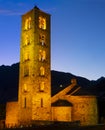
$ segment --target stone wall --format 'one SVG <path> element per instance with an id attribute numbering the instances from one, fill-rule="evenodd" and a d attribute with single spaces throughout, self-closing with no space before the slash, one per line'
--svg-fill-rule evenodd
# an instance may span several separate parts
<path id="1" fill-rule="evenodd" d="M 11 128 L 9 127 L 14 127 L 18 125 L 18 102 L 8 102 L 6 105 L 6 122 L 5 120 L 6 127 Z"/>
<path id="2" fill-rule="evenodd" d="M 81 125 L 96 125 L 98 122 L 98 113 L 97 100 L 96 96 L 90 95 L 73 96 L 71 94 L 67 94 L 75 84 L 72 84 L 66 88 L 58 93 L 59 94 L 54 95 L 51 100 L 52 103 L 56 102 L 59 99 L 70 101 L 68 102 L 72 104 L 72 108 L 71 110 L 67 112 L 70 116 L 71 114 L 70 120 L 73 121 L 80 121 L 81 123 Z M 60 120 L 61 120 L 61 119 L 64 115 L 63 116 L 63 111 L 61 115 L 61 111 L 63 110 L 59 110 L 59 111 L 57 110 L 62 108 L 56 107 L 52 109 L 52 115 L 53 119 L 56 118 Z M 54 112 L 55 110 L 55 114 Z"/>
<path id="3" fill-rule="evenodd" d="M 68 96 L 67 98 L 71 103 L 72 101 L 73 106 L 72 113 L 72 121 L 79 120 L 80 120 L 82 126 L 83 125 L 96 125 L 98 122 L 98 115 L 97 104 L 97 100 L 95 96 Z"/>
<path id="4" fill-rule="evenodd" d="M 59 107 L 52 107 L 52 120 L 55 121 L 71 121 L 71 107 L 69 106 L 65 107 L 67 106 L 61 106 Z"/>
<path id="5" fill-rule="evenodd" d="M 0 129 L 6 128 L 5 127 L 5 120 L 0 120 Z"/>

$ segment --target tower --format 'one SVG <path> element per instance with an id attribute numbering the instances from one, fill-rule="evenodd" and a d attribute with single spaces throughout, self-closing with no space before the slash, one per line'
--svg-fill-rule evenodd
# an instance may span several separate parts
<path id="1" fill-rule="evenodd" d="M 38 120 L 51 120 L 51 85 L 50 60 L 50 15 L 42 11 L 39 8 L 35 7 L 32 10 L 23 15 L 22 16 L 21 36 L 20 55 L 20 63 L 19 82 L 19 92 L 18 96 L 19 102 L 18 100 L 19 106 L 19 123 L 30 123 L 31 121 Z"/>

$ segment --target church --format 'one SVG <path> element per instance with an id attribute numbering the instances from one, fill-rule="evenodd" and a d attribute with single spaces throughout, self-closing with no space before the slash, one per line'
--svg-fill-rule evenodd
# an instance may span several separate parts
<path id="1" fill-rule="evenodd" d="M 92 95 L 80 95 L 76 96 L 72 95 L 81 88 L 77 84 L 76 79 L 72 79 L 71 84 L 61 91 L 56 94 L 52 96 L 51 95 L 51 27 L 50 29 L 51 23 L 51 17 L 49 13 L 44 12 L 37 7 L 35 6 L 33 9 L 23 15 L 22 14 L 21 33 L 20 56 L 19 78 L 18 101 L 11 102 L 7 102 L 6 107 L 6 118 L 5 123 L 7 128 L 14 127 L 22 125 L 30 125 L 34 123 L 41 122 L 45 123 L 57 121 L 60 122 L 69 122 L 80 121 L 81 126 L 82 125 L 96 125 L 98 122 L 98 117 L 97 100 L 96 96 Z M 76 86 L 77 86 L 75 90 L 71 92 L 71 89 L 75 87 Z"/>

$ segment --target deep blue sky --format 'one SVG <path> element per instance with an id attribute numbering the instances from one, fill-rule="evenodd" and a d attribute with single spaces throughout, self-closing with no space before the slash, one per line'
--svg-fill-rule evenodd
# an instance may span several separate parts
<path id="1" fill-rule="evenodd" d="M 56 70 L 65 72 L 69 72 L 76 75 L 85 77 L 91 80 L 94 80 L 100 78 L 101 76 L 105 76 L 105 0 L 0 0 L 0 65 L 11 65 L 11 64 L 19 62 L 20 48 L 20 44 L 21 22 L 21 15 L 27 12 L 33 8 L 36 5 L 42 10 L 46 12 L 51 14 L 51 48 L 52 46 L 51 53 L 51 61 L 52 59 L 51 68 L 52 70 Z"/>

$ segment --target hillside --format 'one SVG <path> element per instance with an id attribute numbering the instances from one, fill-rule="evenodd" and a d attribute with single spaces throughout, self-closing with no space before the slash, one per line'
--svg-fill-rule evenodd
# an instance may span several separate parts
<path id="1" fill-rule="evenodd" d="M 61 90 L 65 88 L 66 87 L 71 84 L 71 79 L 76 77 L 78 85 L 82 88 L 76 93 L 74 94 L 78 95 L 85 95 L 83 94 L 89 95 L 91 94 L 96 95 L 102 97 L 104 97 L 105 95 L 105 78 L 103 77 L 95 81 L 91 81 L 83 77 L 77 76 L 70 73 L 60 72 L 52 70 L 51 73 L 51 79 L 52 79 L 51 83 L 52 95 L 56 94 L 57 93 Z M 0 66 L 0 102 L 4 102 L 17 100 L 18 90 L 19 73 L 19 63 L 17 63 L 10 66 L 3 66 L 5 65 Z"/>
<path id="2" fill-rule="evenodd" d="M 104 116 L 105 118 L 105 78 L 103 77 L 102 77 L 95 81 L 91 81 L 83 77 L 77 76 L 70 73 L 60 72 L 52 70 L 51 73 L 51 80 L 52 78 L 51 84 L 52 96 L 54 95 L 65 88 L 66 87 L 71 84 L 71 80 L 72 78 L 76 78 L 77 79 L 77 83 L 81 88 L 80 90 L 73 94 L 76 95 L 96 95 L 98 99 L 99 115 L 100 117 Z M 5 65 L 0 66 L 0 104 L 3 103 L 5 103 L 9 101 L 17 101 L 18 99 L 18 90 L 19 72 L 19 63 L 17 63 L 10 66 L 3 66 Z"/>
<path id="3" fill-rule="evenodd" d="M 5 102 L 13 100 L 16 100 L 17 96 L 18 88 L 19 72 L 19 64 L 17 63 L 18 64 L 14 64 L 11 66 L 3 66 L 5 65 L 0 66 L 0 102 Z"/>

